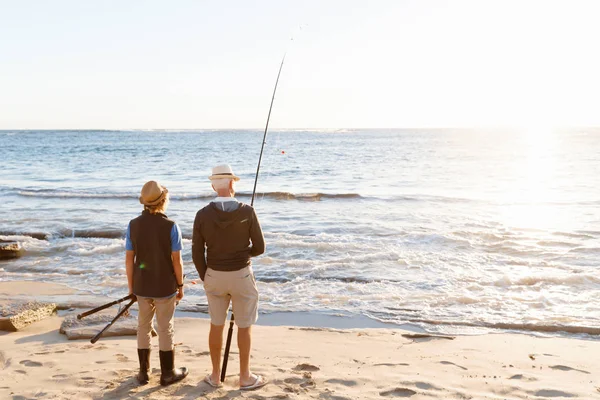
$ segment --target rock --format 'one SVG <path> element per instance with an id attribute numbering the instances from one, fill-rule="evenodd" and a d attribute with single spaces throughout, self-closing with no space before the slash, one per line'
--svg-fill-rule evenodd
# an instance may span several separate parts
<path id="1" fill-rule="evenodd" d="M 93 337 L 115 318 L 115 314 L 101 313 L 97 313 L 78 320 L 75 315 L 67 316 L 62 323 L 60 329 L 60 333 L 65 334 L 69 340 L 80 339 L 88 339 Z M 137 318 L 130 315 L 120 317 L 101 337 L 120 336 L 129 336 L 137 334 Z M 157 336 L 153 330 L 153 336 Z"/>
<path id="2" fill-rule="evenodd" d="M 24 303 L 13 303 L 0 306 L 0 330 L 13 332 L 23 328 L 32 323 L 36 322 L 54 314 L 57 308 L 56 304 L 52 303 L 28 302 Z"/>
<path id="3" fill-rule="evenodd" d="M 0 260 L 3 260 L 17 258 L 21 256 L 23 252 L 23 249 L 19 243 L 10 241 L 0 240 Z"/>

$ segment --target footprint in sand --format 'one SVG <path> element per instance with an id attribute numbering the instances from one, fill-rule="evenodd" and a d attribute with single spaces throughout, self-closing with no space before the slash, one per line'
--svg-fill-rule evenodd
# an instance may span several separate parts
<path id="1" fill-rule="evenodd" d="M 375 366 L 410 366 L 410 364 L 406 363 L 379 363 L 377 364 L 372 365 Z"/>
<path id="2" fill-rule="evenodd" d="M 282 388 L 284 391 L 289 393 L 300 394 L 300 389 L 295 387 L 290 386 L 286 386 Z"/>
<path id="3" fill-rule="evenodd" d="M 11 362 L 11 359 L 6 356 L 4 352 L 0 351 L 0 369 L 4 369 L 10 366 Z"/>
<path id="4" fill-rule="evenodd" d="M 14 371 L 20 374 L 26 375 L 28 373 L 24 370 L 16 370 Z"/>
<path id="5" fill-rule="evenodd" d="M 520 380 L 533 381 L 537 381 L 537 378 L 531 377 L 525 377 L 525 376 L 521 374 L 517 374 L 510 377 L 509 380 Z"/>
<path id="6" fill-rule="evenodd" d="M 455 366 L 464 370 L 468 370 L 468 369 L 462 366 L 456 364 L 452 362 L 446 361 L 441 361 L 438 363 L 446 365 L 451 365 Z"/>
<path id="7" fill-rule="evenodd" d="M 302 363 L 303 364 L 299 364 L 295 367 L 294 368 L 295 371 L 308 371 L 313 372 L 318 371 L 321 369 L 318 367 L 310 364 Z"/>
<path id="8" fill-rule="evenodd" d="M 416 392 L 410 389 L 406 388 L 396 388 L 390 390 L 379 392 L 380 396 L 389 397 L 410 397 L 416 394 Z"/>
<path id="9" fill-rule="evenodd" d="M 444 389 L 442 389 L 426 382 L 414 382 L 414 385 L 418 388 L 424 390 L 436 390 L 440 391 Z"/>
<path id="10" fill-rule="evenodd" d="M 281 400 L 288 399 L 291 397 L 287 394 L 280 394 L 275 396 L 265 397 L 261 395 L 255 394 L 249 397 L 250 399 L 259 400 L 263 400 L 276 399 Z M 228 397 L 220 397 L 216 399 L 228 399 Z"/>
<path id="11" fill-rule="evenodd" d="M 577 369 L 562 365 L 556 365 L 554 366 L 553 366 L 548 367 L 555 370 L 568 371 L 575 371 L 580 372 L 586 374 L 590 374 L 590 372 L 583 370 Z"/>
<path id="12" fill-rule="evenodd" d="M 331 400 L 351 400 L 353 399 L 344 396 L 340 396 L 329 393 L 322 393 L 319 397 L 320 399 Z"/>
<path id="13" fill-rule="evenodd" d="M 41 367 L 42 365 L 43 364 L 35 361 L 28 360 L 24 360 L 19 363 L 27 367 Z"/>
<path id="14" fill-rule="evenodd" d="M 129 358 L 123 354 L 118 353 L 120 354 L 115 354 L 116 358 L 117 356 L 117 361 L 121 362 L 125 362 L 129 361 Z"/>
<path id="15" fill-rule="evenodd" d="M 60 374 L 56 375 L 53 375 L 52 378 L 57 379 L 64 379 L 68 378 L 68 375 L 66 374 Z"/>
<path id="16" fill-rule="evenodd" d="M 311 378 L 306 379 L 304 378 L 295 377 L 292 377 L 284 379 L 284 383 L 298 385 L 301 387 L 314 386 L 315 384 L 314 380 Z"/>
<path id="17" fill-rule="evenodd" d="M 532 393 L 536 396 L 544 398 L 555 397 L 564 397 L 568 398 L 577 397 L 577 395 L 570 393 L 557 390 L 553 390 L 543 389 L 545 390 L 540 390 L 536 392 Z"/>
<path id="18" fill-rule="evenodd" d="M 89 345 L 82 346 L 81 349 L 85 350 L 92 349 L 99 350 L 103 350 L 107 348 L 107 346 L 103 344 L 97 345 L 91 344 L 87 344 Z"/>
<path id="19" fill-rule="evenodd" d="M 327 383 L 340 384 L 348 387 L 352 387 L 357 385 L 358 384 L 357 382 L 353 380 L 334 379 L 330 379 L 325 381 Z"/>
<path id="20" fill-rule="evenodd" d="M 199 352 L 194 355 L 197 357 L 202 356 L 206 356 L 210 355 L 210 352 L 208 351 L 202 351 L 204 352 Z"/>

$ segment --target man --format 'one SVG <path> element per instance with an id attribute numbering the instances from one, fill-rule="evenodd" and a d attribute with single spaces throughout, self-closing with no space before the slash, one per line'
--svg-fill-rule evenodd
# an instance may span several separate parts
<path id="1" fill-rule="evenodd" d="M 258 319 L 258 292 L 251 264 L 251 257 L 257 256 L 265 252 L 264 236 L 254 210 L 251 206 L 238 202 L 234 197 L 234 182 L 239 181 L 229 165 L 221 165 L 212 169 L 212 174 L 209 178 L 217 195 L 215 199 L 197 213 L 194 224 L 192 252 L 193 260 L 200 277 L 204 282 L 204 286 L 208 301 L 211 324 L 209 336 L 209 346 L 212 364 L 212 373 L 205 377 L 205 382 L 214 387 L 221 387 L 220 374 L 220 362 L 224 328 L 230 301 L 233 303 L 233 310 L 238 331 L 238 341 L 240 364 L 240 389 L 245 390 L 255 389 L 264 386 L 268 381 L 261 376 L 251 373 L 249 366 L 251 343 L 251 327 Z"/>
<path id="2" fill-rule="evenodd" d="M 183 280 L 183 270 L 181 254 L 182 246 L 181 232 L 177 224 L 164 214 L 168 205 L 169 198 L 167 189 L 154 181 L 149 181 L 143 186 L 139 200 L 145 207 L 140 216 L 130 221 L 126 236 L 126 269 L 130 295 L 134 294 L 137 298 L 139 307 L 137 341 L 140 370 L 136 378 L 140 384 L 147 384 L 149 380 L 150 362 L 150 350 L 152 323 L 156 313 L 161 373 L 160 384 L 165 386 L 184 379 L 188 374 L 187 368 L 174 368 L 174 349 L 173 342 L 175 305 L 184 297 Z"/>

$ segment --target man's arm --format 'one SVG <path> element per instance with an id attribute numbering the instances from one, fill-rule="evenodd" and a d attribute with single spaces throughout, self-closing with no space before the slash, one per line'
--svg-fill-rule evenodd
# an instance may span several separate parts
<path id="1" fill-rule="evenodd" d="M 129 294 L 133 294 L 133 278 L 134 264 L 135 252 L 132 250 L 126 250 L 125 265 L 126 263 L 126 273 L 127 277 Z"/>
<path id="2" fill-rule="evenodd" d="M 192 258 L 201 280 L 204 281 L 205 274 L 207 269 L 207 265 L 205 255 L 205 241 L 202 234 L 201 229 L 201 224 L 198 219 L 197 215 L 194 224 L 193 230 L 192 245 Z"/>
<path id="3" fill-rule="evenodd" d="M 265 245 L 264 236 L 261 227 L 254 209 L 252 211 L 252 220 L 250 228 L 250 237 L 252 244 L 250 251 L 251 258 L 263 254 L 265 251 Z"/>

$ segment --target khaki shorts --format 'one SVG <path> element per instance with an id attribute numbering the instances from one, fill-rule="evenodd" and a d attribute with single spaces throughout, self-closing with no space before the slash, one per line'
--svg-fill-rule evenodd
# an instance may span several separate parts
<path id="1" fill-rule="evenodd" d="M 213 325 L 220 326 L 224 325 L 226 320 L 230 301 L 233 303 L 233 312 L 235 316 L 235 323 L 240 328 L 248 328 L 258 320 L 258 292 L 253 272 L 251 267 L 246 267 L 237 271 L 217 271 L 209 268 L 206 273 L 204 281 L 204 288 L 207 296 L 211 321 Z"/>

